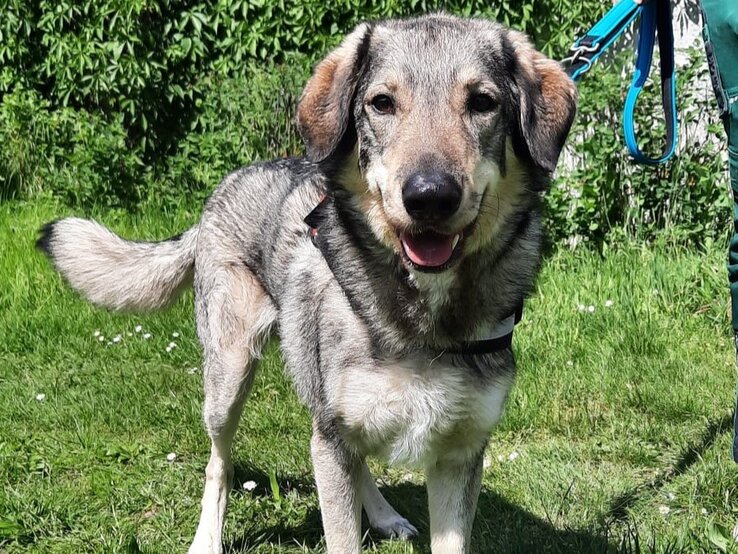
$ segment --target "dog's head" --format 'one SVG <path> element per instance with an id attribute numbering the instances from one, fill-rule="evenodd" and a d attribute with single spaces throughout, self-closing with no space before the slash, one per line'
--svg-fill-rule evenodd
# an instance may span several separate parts
<path id="1" fill-rule="evenodd" d="M 442 271 L 493 241 L 497 230 L 507 216 L 548 185 L 575 113 L 576 89 L 559 65 L 535 50 L 524 35 L 487 21 L 435 15 L 414 19 L 361 24 L 317 66 L 302 95 L 297 114 L 298 127 L 306 143 L 308 158 L 322 165 L 337 183 L 352 192 L 379 240 L 396 252 L 408 268 L 415 271 Z"/>

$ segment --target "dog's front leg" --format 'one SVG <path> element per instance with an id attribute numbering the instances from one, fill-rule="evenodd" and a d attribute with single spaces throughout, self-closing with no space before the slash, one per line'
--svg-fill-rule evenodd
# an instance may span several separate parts
<path id="1" fill-rule="evenodd" d="M 480 454 L 464 461 L 439 461 L 426 469 L 431 529 L 431 549 L 434 554 L 465 554 L 471 552 L 471 532 L 481 485 L 481 478 L 483 465 L 482 452 Z"/>
<path id="2" fill-rule="evenodd" d="M 328 554 L 359 554 L 361 547 L 361 501 L 357 492 L 357 482 L 360 474 L 361 464 L 357 456 L 349 451 L 339 438 L 327 437 L 315 426 L 311 443 L 311 451 Z"/>

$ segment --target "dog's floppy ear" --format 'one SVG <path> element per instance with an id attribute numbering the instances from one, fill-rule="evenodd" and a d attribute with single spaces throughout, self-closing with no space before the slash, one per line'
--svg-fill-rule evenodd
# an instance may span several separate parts
<path id="1" fill-rule="evenodd" d="M 352 118 L 351 107 L 357 84 L 363 69 L 372 27 L 367 23 L 362 23 L 354 31 L 344 38 L 341 44 L 317 65 L 301 96 L 297 111 L 297 127 L 306 145 L 308 158 L 315 162 L 323 162 L 338 150 L 341 143 L 350 141 L 352 147 L 355 140 L 355 133 L 349 124 Z"/>
<path id="2" fill-rule="evenodd" d="M 575 85 L 559 64 L 537 51 L 523 34 L 511 31 L 512 43 L 516 53 L 516 82 L 520 103 L 519 126 L 513 134 L 516 153 L 529 157 L 534 164 L 548 175 L 553 173 L 576 113 L 577 91 Z"/>

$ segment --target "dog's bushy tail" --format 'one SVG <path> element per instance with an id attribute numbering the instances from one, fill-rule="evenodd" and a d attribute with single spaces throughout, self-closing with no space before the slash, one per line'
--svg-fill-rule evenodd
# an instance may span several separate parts
<path id="1" fill-rule="evenodd" d="M 73 288 L 94 304 L 112 309 L 140 311 L 163 308 L 173 301 L 183 289 L 191 283 L 194 263 L 198 226 L 193 227 L 181 235 L 159 242 L 136 242 L 123 239 L 95 221 L 76 218 L 66 218 L 45 225 L 36 244 L 50 259 L 56 268 Z"/>

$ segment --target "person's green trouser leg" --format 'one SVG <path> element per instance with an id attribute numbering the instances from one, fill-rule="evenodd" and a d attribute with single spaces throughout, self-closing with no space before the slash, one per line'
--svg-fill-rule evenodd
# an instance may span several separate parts
<path id="1" fill-rule="evenodd" d="M 738 101 L 738 0 L 702 0 L 703 18 L 703 34 L 713 83 L 728 137 L 729 167 L 734 204 L 733 210 L 734 220 L 733 234 L 730 242 L 728 260 L 728 268 L 732 305 L 732 323 L 738 349 Z M 738 406 L 734 418 L 735 429 L 733 441 L 733 458 L 738 463 Z"/>

